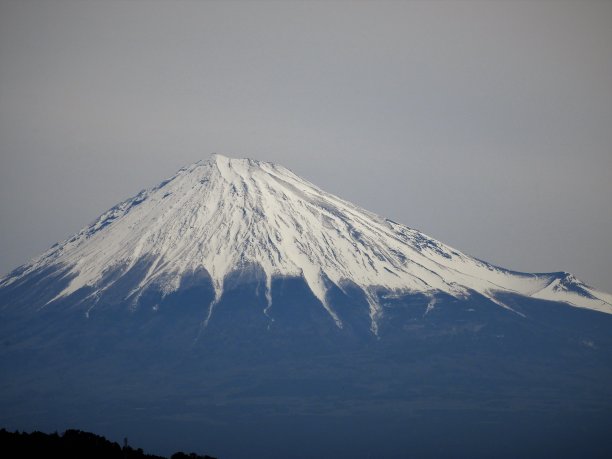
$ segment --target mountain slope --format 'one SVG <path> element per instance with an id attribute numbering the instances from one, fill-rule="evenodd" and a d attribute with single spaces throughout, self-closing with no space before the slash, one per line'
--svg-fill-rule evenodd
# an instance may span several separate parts
<path id="1" fill-rule="evenodd" d="M 53 247 L 41 256 L 0 280 L 0 290 L 9 288 L 35 273 L 52 273 L 65 283 L 64 287 L 38 307 L 44 307 L 75 294 L 92 309 L 106 292 L 146 259 L 146 270 L 130 287 L 123 300 L 135 308 L 146 289 L 154 288 L 162 291 L 162 297 L 178 290 L 186 277 L 203 270 L 210 276 L 216 294 L 204 318 L 204 325 L 208 324 L 224 291 L 224 281 L 231 272 L 250 266 L 260 266 L 265 276 L 267 306 L 261 311 L 272 318 L 271 280 L 276 277 L 302 277 L 339 328 L 344 324 L 327 297 L 330 286 L 342 288 L 350 282 L 362 290 L 370 308 L 371 329 L 376 334 L 382 310 L 380 292 L 400 294 L 422 293 L 433 297 L 440 292 L 462 299 L 475 292 L 506 308 L 498 294 L 511 292 L 612 314 L 612 296 L 590 288 L 568 273 L 525 274 L 508 271 L 473 258 L 406 226 L 379 217 L 320 189 L 281 166 L 247 159 L 232 159 L 215 154 L 209 161 L 193 164 L 157 186 L 143 191 L 106 212 L 90 225 L 68 240 Z"/>

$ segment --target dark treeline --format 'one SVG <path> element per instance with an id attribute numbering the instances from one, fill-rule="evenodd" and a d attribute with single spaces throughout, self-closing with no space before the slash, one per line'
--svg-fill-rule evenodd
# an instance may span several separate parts
<path id="1" fill-rule="evenodd" d="M 9 459 L 26 458 L 36 459 L 49 457 L 61 459 L 80 459 L 84 458 L 97 459 L 167 459 L 160 456 L 145 454 L 141 448 L 135 449 L 127 445 L 121 447 L 118 443 L 109 441 L 104 437 L 91 433 L 78 430 L 67 430 L 61 435 L 57 433 L 49 434 L 36 431 L 31 433 L 19 432 L 10 432 L 1 428 L 0 433 L 0 457 Z M 194 453 L 186 454 L 181 451 L 171 455 L 171 459 L 216 459 L 207 455 L 203 456 Z"/>

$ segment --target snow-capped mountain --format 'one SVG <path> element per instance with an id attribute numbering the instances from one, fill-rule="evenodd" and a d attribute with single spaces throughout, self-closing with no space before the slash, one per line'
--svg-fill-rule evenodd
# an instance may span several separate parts
<path id="1" fill-rule="evenodd" d="M 231 159 L 218 155 L 180 170 L 173 177 L 115 206 L 81 231 L 0 280 L 0 425 L 13 429 L 54 431 L 80 426 L 115 438 L 142 438 L 148 448 L 180 440 L 224 458 L 402 457 L 612 457 L 609 435 L 612 422 L 612 296 L 590 288 L 566 272 L 531 274 L 510 271 L 480 261 L 406 226 L 384 219 L 322 190 L 281 166 L 247 159 Z"/>
<path id="2" fill-rule="evenodd" d="M 123 299 L 132 308 L 136 308 L 143 293 L 152 288 L 160 290 L 163 296 L 179 290 L 185 277 L 202 270 L 210 275 L 215 294 L 204 320 L 205 326 L 214 315 L 215 305 L 224 293 L 224 281 L 229 274 L 250 266 L 259 266 L 265 275 L 267 307 L 260 312 L 273 319 L 272 279 L 279 277 L 301 277 L 339 328 L 343 326 L 342 319 L 326 297 L 332 284 L 341 289 L 350 282 L 362 290 L 370 309 L 371 330 L 376 334 L 378 321 L 383 313 L 379 295 L 422 293 L 432 297 L 430 308 L 435 306 L 435 294 L 442 293 L 458 298 L 466 298 L 475 292 L 504 308 L 511 308 L 498 298 L 500 293 L 509 292 L 612 314 L 612 295 L 596 291 L 566 272 L 534 274 L 512 272 L 473 258 L 420 232 L 374 214 L 324 191 L 279 165 L 247 159 L 234 159 L 214 154 L 211 159 L 188 166 L 153 188 L 144 190 L 106 212 L 90 225 L 0 281 L 0 289 L 8 287 L 38 272 L 60 272 L 65 284 L 61 290 L 38 307 L 51 307 L 59 300 L 80 293 L 79 302 L 89 303 L 88 311 L 95 307 L 99 298 L 143 260 L 147 260 L 146 270 L 130 287 Z"/>

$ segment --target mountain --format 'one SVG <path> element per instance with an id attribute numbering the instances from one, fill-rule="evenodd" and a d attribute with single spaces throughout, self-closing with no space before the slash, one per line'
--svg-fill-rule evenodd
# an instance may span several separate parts
<path id="1" fill-rule="evenodd" d="M 326 297 L 331 284 L 339 288 L 351 283 L 361 290 L 369 305 L 372 333 L 377 333 L 379 317 L 384 314 L 379 297 L 383 294 L 423 293 L 433 298 L 440 293 L 463 299 L 476 292 L 504 308 L 512 309 L 496 298 L 501 293 L 512 293 L 555 301 L 612 314 L 612 296 L 594 290 L 567 273 L 526 274 L 508 271 L 470 257 L 415 230 L 376 215 L 323 191 L 284 168 L 273 164 L 214 155 L 210 161 L 193 164 L 154 188 L 146 190 L 111 209 L 70 239 L 55 246 L 29 264 L 19 268 L 0 281 L 2 291 L 13 290 L 44 273 L 43 279 L 54 277 L 56 287 L 28 304 L 41 309 L 77 296 L 78 304 L 87 305 L 87 313 L 106 301 L 107 293 L 118 284 L 125 284 L 121 301 L 131 308 L 138 308 L 144 295 L 154 290 L 162 299 L 181 288 L 182 282 L 198 273 L 210 279 L 215 295 L 204 321 L 204 327 L 213 318 L 214 306 L 222 298 L 226 276 L 247 266 L 260 268 L 265 279 L 266 308 L 261 312 L 273 321 L 274 312 L 271 288 L 273 277 L 301 277 L 339 328 L 343 328 L 343 321 Z"/>
<path id="2" fill-rule="evenodd" d="M 612 424 L 612 296 L 590 287 L 568 273 L 519 273 L 488 264 L 406 226 L 378 216 L 326 192 L 277 164 L 218 156 L 186 167 L 167 180 L 113 207 L 81 231 L 0 279 L 0 329 L 3 345 L 0 351 L 0 420 L 10 428 L 53 430 L 81 419 L 81 427 L 121 438 L 126 434 L 165 455 L 173 449 L 171 437 L 183 436 L 192 450 L 215 447 L 220 457 L 313 457 L 404 457 L 410 450 L 418 457 L 560 456 L 587 455 L 606 457 L 612 450 L 604 437 Z M 246 443 L 240 447 L 230 439 L 237 435 Z M 317 439 L 297 450 L 306 437 Z"/>

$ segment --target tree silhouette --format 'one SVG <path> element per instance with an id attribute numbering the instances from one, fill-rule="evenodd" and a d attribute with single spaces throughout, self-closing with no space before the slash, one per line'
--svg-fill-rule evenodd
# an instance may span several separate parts
<path id="1" fill-rule="evenodd" d="M 31 433 L 19 432 L 10 432 L 5 429 L 0 429 L 0 457 L 10 457 L 16 459 L 37 459 L 49 457 L 61 459 L 79 459 L 83 458 L 94 459 L 166 459 L 159 456 L 145 454 L 142 448 L 134 449 L 127 444 L 127 438 L 125 439 L 123 449 L 118 443 L 109 441 L 104 437 L 88 432 L 71 429 L 67 430 L 60 436 L 57 432 L 50 434 L 37 431 Z M 201 456 L 194 453 L 187 454 L 180 452 L 172 455 L 172 459 L 215 459 L 209 456 Z"/>

